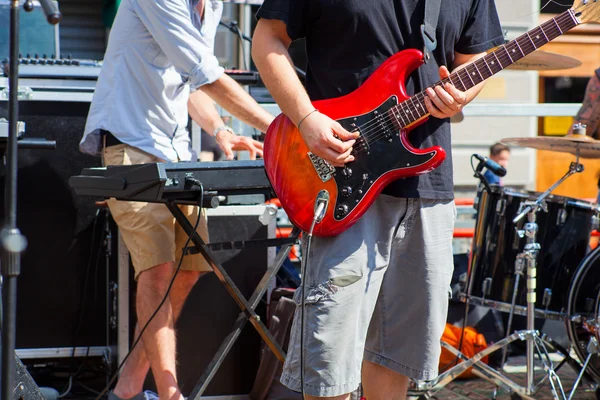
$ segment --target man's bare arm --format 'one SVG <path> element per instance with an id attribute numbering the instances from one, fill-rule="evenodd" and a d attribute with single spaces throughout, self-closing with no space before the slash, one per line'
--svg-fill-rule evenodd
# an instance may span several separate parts
<path id="1" fill-rule="evenodd" d="M 188 102 L 188 111 L 193 120 L 197 122 L 204 130 L 211 134 L 219 128 L 224 126 L 224 122 L 215 108 L 213 99 L 205 93 L 202 89 L 198 89 L 190 94 Z M 235 150 L 245 150 L 249 151 L 250 158 L 255 159 L 257 155 L 262 156 L 263 144 L 250 138 L 238 135 L 233 135 L 225 129 L 219 129 L 216 133 L 216 141 L 223 150 L 227 159 L 233 159 Z M 265 117 L 265 123 L 273 118 L 267 113 L 269 117 Z M 261 117 L 255 117 L 260 121 Z M 264 124 L 259 125 L 264 127 Z"/>
<path id="2" fill-rule="evenodd" d="M 298 78 L 288 51 L 291 40 L 287 33 L 286 26 L 281 20 L 274 20 L 260 19 L 255 30 L 252 49 L 252 55 L 266 86 L 284 114 L 298 127 L 305 142 L 311 152 L 337 166 L 340 166 L 355 159 L 351 154 L 354 139 L 359 135 L 347 131 L 337 122 L 320 113 L 316 112 L 303 85 Z"/>
<path id="3" fill-rule="evenodd" d="M 223 73 L 215 82 L 201 86 L 202 91 L 212 98 L 216 102 L 226 110 L 245 123 L 265 133 L 274 117 L 263 108 L 236 82 L 230 77 Z"/>

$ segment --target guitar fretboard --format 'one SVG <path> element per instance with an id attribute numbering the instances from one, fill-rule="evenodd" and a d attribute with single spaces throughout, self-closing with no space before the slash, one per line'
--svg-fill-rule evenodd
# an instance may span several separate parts
<path id="1" fill-rule="evenodd" d="M 473 87 L 506 68 L 579 24 L 572 10 L 570 9 L 551 19 L 511 41 L 499 47 L 494 51 L 458 70 L 450 74 L 449 77 L 438 82 L 431 88 L 444 85 L 451 82 L 458 90 L 465 91 Z M 426 93 L 422 91 L 409 99 L 388 110 L 388 115 L 398 128 L 406 127 L 428 115 L 424 100 Z"/>

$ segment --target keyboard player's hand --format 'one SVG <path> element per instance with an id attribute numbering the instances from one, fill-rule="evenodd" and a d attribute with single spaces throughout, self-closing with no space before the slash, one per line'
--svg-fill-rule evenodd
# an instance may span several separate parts
<path id="1" fill-rule="evenodd" d="M 223 130 L 216 133 L 216 140 L 228 160 L 232 160 L 234 157 L 233 151 L 245 150 L 249 151 L 250 159 L 255 160 L 257 156 L 262 157 L 263 155 L 263 144 L 251 138 L 234 134 L 226 130 Z"/>

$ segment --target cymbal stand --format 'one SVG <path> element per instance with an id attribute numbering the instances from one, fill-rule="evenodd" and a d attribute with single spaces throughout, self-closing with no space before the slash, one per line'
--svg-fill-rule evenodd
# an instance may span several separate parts
<path id="1" fill-rule="evenodd" d="M 536 241 L 538 226 L 536 222 L 536 215 L 540 208 L 545 209 L 544 200 L 551 192 L 569 177 L 584 170 L 583 165 L 579 163 L 580 149 L 576 150 L 576 161 L 571 163 L 568 172 L 547 190 L 540 195 L 536 200 L 522 203 L 517 216 L 512 220 L 515 224 L 527 215 L 527 223 L 519 234 L 527 239 L 523 252 L 518 255 L 515 268 L 519 271 L 514 287 L 518 287 L 519 277 L 526 267 L 527 281 L 527 322 L 526 329 L 512 333 L 507 328 L 507 336 L 469 359 L 461 351 L 442 341 L 441 345 L 463 361 L 441 374 L 434 380 L 426 382 L 416 382 L 414 389 L 409 390 L 410 394 L 420 396 L 419 398 L 429 398 L 447 384 L 462 374 L 468 368 L 473 367 L 473 373 L 477 376 L 490 382 L 508 391 L 514 392 L 526 399 L 530 399 L 548 379 L 555 399 L 567 400 L 562 384 L 547 351 L 546 342 L 535 329 L 536 273 L 536 262 L 537 254 L 541 247 Z M 486 364 L 480 362 L 484 357 L 508 345 L 517 340 L 526 341 L 526 382 L 524 388 Z M 535 384 L 534 364 L 536 351 L 547 375 Z M 513 299 L 511 309 L 512 315 L 516 300 L 516 292 L 513 292 Z"/>
<path id="2" fill-rule="evenodd" d="M 526 264 L 527 274 L 527 295 L 526 330 L 530 332 L 535 332 L 535 306 L 536 298 L 537 254 L 541 247 L 536 241 L 538 226 L 536 222 L 536 215 L 539 209 L 544 209 L 544 199 L 557 187 L 569 177 L 584 170 L 583 165 L 579 163 L 580 153 L 580 149 L 577 147 L 576 156 L 576 161 L 571 163 L 568 172 L 553 185 L 539 196 L 534 202 L 525 202 L 521 204 L 519 215 L 513 219 L 514 225 L 524 217 L 527 216 L 528 222 L 524 225 L 524 230 L 519 232 L 520 237 L 522 235 L 526 237 L 526 243 L 523 252 L 518 255 L 516 263 L 522 271 L 522 264 Z M 527 392 L 534 393 L 534 350 L 547 352 L 541 340 L 535 340 L 533 336 L 526 341 L 526 386 Z M 558 383 L 564 398 L 564 393 L 559 379 L 551 365 L 545 365 L 555 396 L 556 392 L 555 384 Z M 513 294 L 513 302 L 512 307 L 514 310 L 515 297 Z M 513 310 L 510 311 L 512 316 Z M 516 281 L 518 285 L 518 278 Z M 515 292 L 517 288 L 515 285 Z"/>

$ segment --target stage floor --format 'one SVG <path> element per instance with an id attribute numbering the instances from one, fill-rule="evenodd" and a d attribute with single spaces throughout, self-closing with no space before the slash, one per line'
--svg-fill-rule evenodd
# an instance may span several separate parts
<path id="1" fill-rule="evenodd" d="M 456 380 L 450 383 L 443 389 L 437 392 L 432 399 L 445 400 L 461 400 L 466 399 L 475 400 L 494 399 L 493 395 L 495 386 L 487 381 L 477 378 Z M 516 356 L 508 359 L 505 375 L 515 382 L 521 385 L 525 383 L 525 356 Z M 558 374 L 567 398 L 569 397 L 571 388 L 577 378 L 577 374 L 569 365 L 565 364 L 559 369 Z M 593 389 L 588 384 L 580 383 L 573 398 L 579 400 L 596 400 L 600 398 L 596 396 Z M 554 399 L 551 387 L 549 383 L 545 382 L 538 392 L 531 397 L 537 400 L 545 400 Z M 502 389 L 498 389 L 496 400 L 511 400 L 511 395 Z M 536 378 L 540 379 L 543 376 L 542 371 L 536 368 Z M 553 359 L 556 367 L 559 363 L 560 357 L 556 356 Z"/>

